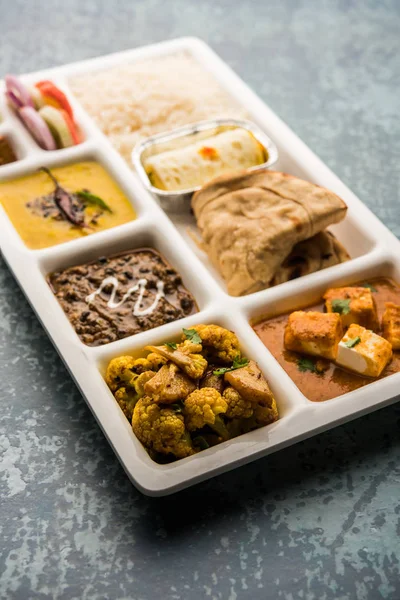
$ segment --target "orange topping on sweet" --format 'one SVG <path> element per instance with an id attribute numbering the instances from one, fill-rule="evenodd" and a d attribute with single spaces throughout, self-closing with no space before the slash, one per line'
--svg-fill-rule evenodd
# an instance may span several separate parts
<path id="1" fill-rule="evenodd" d="M 204 146 L 198 151 L 201 156 L 205 159 L 211 160 L 215 160 L 219 158 L 218 152 L 215 148 L 211 147 Z"/>

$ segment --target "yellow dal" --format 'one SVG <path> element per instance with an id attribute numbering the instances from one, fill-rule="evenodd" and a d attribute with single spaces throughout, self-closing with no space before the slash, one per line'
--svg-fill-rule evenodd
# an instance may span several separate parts
<path id="1" fill-rule="evenodd" d="M 54 184 L 45 172 L 36 172 L 21 178 L 0 182 L 0 202 L 25 244 L 32 249 L 38 249 L 51 246 L 86 236 L 92 233 L 108 229 L 135 219 L 136 215 L 128 199 L 102 166 L 95 162 L 88 161 L 50 169 L 63 188 L 70 192 L 86 189 L 98 196 L 106 202 L 113 212 L 103 212 L 91 229 L 75 227 L 65 219 L 59 221 L 34 214 L 30 209 L 26 207 L 26 203 L 54 191 Z M 97 206 L 88 206 L 85 210 L 85 222 L 89 222 L 91 217 L 100 211 Z"/>

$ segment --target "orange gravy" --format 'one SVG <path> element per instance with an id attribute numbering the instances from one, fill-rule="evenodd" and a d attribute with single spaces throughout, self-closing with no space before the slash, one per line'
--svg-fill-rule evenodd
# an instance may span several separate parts
<path id="1" fill-rule="evenodd" d="M 334 398 L 364 386 L 374 381 L 374 379 L 353 374 L 331 363 L 326 371 L 321 375 L 309 371 L 301 372 L 298 367 L 297 362 L 301 355 L 284 348 L 284 331 L 290 312 L 270 319 L 259 320 L 251 325 L 262 341 L 305 396 L 312 401 L 319 402 Z M 385 302 L 393 302 L 400 305 L 400 286 L 390 279 L 379 278 L 367 280 L 376 290 L 373 294 L 380 323 L 385 309 Z M 379 379 L 393 374 L 400 371 L 400 351 L 395 351 L 391 362 L 387 365 Z M 314 310 L 324 312 L 324 303 L 322 302 L 302 309 L 307 311 Z M 366 281 L 352 285 L 364 285 Z"/>

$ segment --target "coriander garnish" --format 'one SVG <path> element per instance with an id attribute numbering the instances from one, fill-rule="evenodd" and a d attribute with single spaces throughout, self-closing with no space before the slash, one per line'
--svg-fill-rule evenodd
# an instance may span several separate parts
<path id="1" fill-rule="evenodd" d="M 350 299 L 333 299 L 331 303 L 332 309 L 333 312 L 345 315 L 350 313 Z"/>
<path id="2" fill-rule="evenodd" d="M 350 339 L 344 343 L 346 347 L 351 348 L 355 347 L 355 346 L 361 342 L 361 338 L 359 336 Z"/>
<path id="3" fill-rule="evenodd" d="M 360 286 L 371 290 L 372 293 L 376 293 L 377 291 L 377 289 L 375 287 L 368 283 L 365 283 Z"/>
<path id="4" fill-rule="evenodd" d="M 247 358 L 243 357 L 241 359 L 240 355 L 237 355 L 234 360 L 231 367 L 225 367 L 217 369 L 213 371 L 213 374 L 217 376 L 223 375 L 228 372 L 247 366 L 249 364 L 249 360 Z"/>
<path id="5" fill-rule="evenodd" d="M 164 345 L 169 348 L 173 350 L 176 350 L 177 348 L 177 344 L 174 342 L 166 342 Z"/>
<path id="6" fill-rule="evenodd" d="M 202 344 L 202 340 L 200 336 L 196 330 L 194 329 L 187 329 L 183 328 L 182 330 L 187 339 L 194 343 L 195 344 Z"/>
<path id="7" fill-rule="evenodd" d="M 300 357 L 297 362 L 298 370 L 302 372 L 311 371 L 309 372 L 315 373 L 319 375 L 323 374 L 323 370 L 319 369 L 314 361 L 310 359 L 305 357 Z"/>

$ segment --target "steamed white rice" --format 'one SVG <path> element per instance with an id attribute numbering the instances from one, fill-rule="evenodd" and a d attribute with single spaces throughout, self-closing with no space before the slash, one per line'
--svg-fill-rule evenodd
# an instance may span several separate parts
<path id="1" fill-rule="evenodd" d="M 120 66 L 87 75 L 71 78 L 69 84 L 72 92 L 125 159 L 130 165 L 132 149 L 138 141 L 148 136 L 201 120 L 215 117 L 234 118 L 243 118 L 247 116 L 245 110 L 221 88 L 212 75 L 205 71 L 197 61 L 185 52 L 168 56 Z"/>

